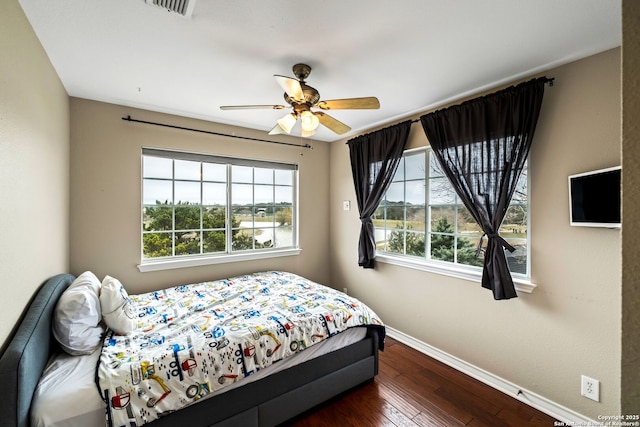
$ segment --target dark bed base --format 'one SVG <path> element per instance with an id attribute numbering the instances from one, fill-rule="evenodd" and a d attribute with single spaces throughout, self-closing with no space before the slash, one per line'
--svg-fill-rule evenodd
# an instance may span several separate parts
<path id="1" fill-rule="evenodd" d="M 177 412 L 172 413 L 151 423 L 155 427 L 180 425 L 229 427 L 234 426 L 275 426 L 294 417 L 299 414 L 372 378 L 378 373 L 378 351 L 384 339 L 384 328 L 370 328 L 364 340 L 260 380 L 203 401 Z M 3 386 L 0 390 L 0 411 L 3 427 L 26 427 L 30 426 L 29 411 L 32 397 L 38 381 L 51 354 L 59 349 L 51 334 L 51 318 L 58 298 L 74 279 L 73 275 L 63 274 L 49 279 L 38 291 L 5 351 L 0 358 L 0 376 L 3 380 Z"/>
<path id="2" fill-rule="evenodd" d="M 364 340 L 316 359 L 311 360 L 237 389 L 232 390 L 159 419 L 150 424 L 154 426 L 176 426 L 176 425 L 229 427 L 234 426 L 275 426 L 317 405 L 374 377 L 378 372 L 377 357 L 378 332 L 373 332 Z"/>

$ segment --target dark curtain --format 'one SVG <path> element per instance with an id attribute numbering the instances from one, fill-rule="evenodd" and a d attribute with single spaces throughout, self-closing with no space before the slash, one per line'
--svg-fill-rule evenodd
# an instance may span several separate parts
<path id="1" fill-rule="evenodd" d="M 411 121 L 406 121 L 375 132 L 356 137 L 348 141 L 353 178 L 361 223 L 361 228 L 358 247 L 358 264 L 364 268 L 374 268 L 375 248 L 375 241 L 374 228 L 371 217 L 374 213 L 393 178 L 403 154 L 404 148 L 410 131 Z"/>
<path id="2" fill-rule="evenodd" d="M 499 234 L 499 229 L 507 210 L 525 163 L 531 144 L 539 114 L 545 84 L 550 79 L 538 78 L 462 104 L 424 115 L 420 118 L 422 125 L 436 158 L 463 203 L 480 226 L 488 239 L 484 259 L 482 287 L 492 290 L 495 300 L 509 299 L 517 296 L 503 249 L 514 250 Z"/>

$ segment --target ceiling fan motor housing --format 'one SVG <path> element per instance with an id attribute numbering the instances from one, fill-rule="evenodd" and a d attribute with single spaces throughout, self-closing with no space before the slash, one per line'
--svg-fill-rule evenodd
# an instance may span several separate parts
<path id="1" fill-rule="evenodd" d="M 312 69 L 309 65 L 301 63 L 297 63 L 299 64 L 295 64 L 292 68 L 293 74 L 300 80 L 305 80 L 309 75 Z"/>
<path id="2" fill-rule="evenodd" d="M 305 104 L 309 107 L 313 106 L 318 103 L 320 99 L 320 95 L 318 91 L 314 88 L 305 84 L 304 82 L 300 82 L 300 86 L 301 86 L 304 97 L 304 102 L 298 102 L 292 98 L 285 92 L 284 94 L 284 98 L 286 102 L 294 107 L 301 104 L 305 105 Z"/>

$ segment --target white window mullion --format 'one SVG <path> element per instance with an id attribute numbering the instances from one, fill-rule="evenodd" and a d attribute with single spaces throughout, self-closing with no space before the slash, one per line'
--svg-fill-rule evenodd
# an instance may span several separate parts
<path id="1" fill-rule="evenodd" d="M 255 248 L 256 242 L 255 238 L 256 236 L 256 215 L 257 211 L 256 202 L 256 196 L 255 173 L 255 168 L 252 168 L 252 194 L 251 213 L 252 224 L 251 233 L 252 249 L 257 249 Z"/>
<path id="2" fill-rule="evenodd" d="M 232 253 L 232 218 L 233 214 L 232 205 L 232 165 L 227 163 L 226 185 L 227 191 L 225 223 L 226 250 L 227 255 Z"/>
<path id="3" fill-rule="evenodd" d="M 200 208 L 199 229 L 200 227 L 199 233 L 200 237 L 199 242 L 199 254 L 202 254 L 204 251 L 204 222 L 203 217 L 204 219 L 204 185 L 203 176 L 204 178 L 203 164 L 204 163 L 200 162 Z"/>
<path id="4" fill-rule="evenodd" d="M 425 227 L 426 232 L 425 241 L 425 256 L 426 260 L 431 260 L 431 231 L 432 233 L 431 224 L 431 208 L 429 195 L 430 195 L 431 182 L 431 178 L 430 173 L 431 169 L 430 150 L 426 149 L 425 152 L 425 219 L 426 222 Z"/>
<path id="5" fill-rule="evenodd" d="M 458 216 L 459 200 L 456 194 L 455 199 L 454 198 L 455 203 L 453 207 L 453 216 L 454 214 L 453 222 L 454 248 L 454 263 L 458 265 L 458 239 L 459 235 L 458 231 Z"/>
<path id="6" fill-rule="evenodd" d="M 175 250 L 176 238 L 176 231 L 175 233 L 176 225 L 176 220 L 175 222 L 176 214 L 176 208 L 175 179 L 175 160 L 172 160 L 172 201 L 171 205 L 172 209 L 172 227 L 171 234 L 172 238 L 171 243 L 171 248 L 172 256 L 176 256 Z"/>

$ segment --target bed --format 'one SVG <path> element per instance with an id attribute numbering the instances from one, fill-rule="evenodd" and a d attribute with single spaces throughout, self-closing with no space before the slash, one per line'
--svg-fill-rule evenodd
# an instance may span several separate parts
<path id="1" fill-rule="evenodd" d="M 214 392 L 211 381 L 204 387 L 204 382 L 193 381 L 198 387 L 191 386 L 185 393 L 191 400 L 183 409 L 163 411 L 159 417 L 148 424 L 155 427 L 187 424 L 192 426 L 273 426 L 280 424 L 364 382 L 371 380 L 378 372 L 378 351 L 383 348 L 385 330 L 382 323 L 375 319 L 358 326 L 328 332 L 327 339 L 312 345 L 310 340 L 299 345 L 287 344 L 294 354 L 251 369 L 244 364 L 240 369 L 242 379 Z M 66 273 L 50 278 L 36 293 L 0 359 L 0 377 L 4 379 L 0 402 L 4 426 L 30 426 L 33 395 L 39 396 L 41 376 L 52 368 L 52 362 L 62 358 L 78 359 L 98 373 L 107 357 L 102 349 L 115 343 L 124 336 L 108 330 L 101 338 L 101 350 L 80 356 L 70 356 L 61 350 L 61 344 L 53 337 L 52 326 L 56 304 L 65 291 L 77 278 Z M 115 413 L 123 395 L 117 396 L 100 393 L 100 380 L 96 379 L 85 394 L 94 400 L 96 395 L 112 405 L 103 404 L 97 425 L 102 425 Z M 146 388 L 136 393 L 149 403 L 149 396 L 144 396 L 147 389 L 156 400 L 162 393 L 160 375 L 147 375 Z M 189 346 L 179 347 L 188 359 L 175 360 L 182 365 L 182 376 L 192 375 L 187 362 L 198 350 Z M 259 338 L 263 347 L 265 342 L 273 343 L 276 338 L 273 334 L 261 333 Z M 60 426 L 88 425 L 79 417 L 81 424 L 74 424 L 74 419 L 61 421 Z M 271 319 L 280 323 L 284 334 L 287 320 L 271 315 Z M 250 359 L 246 347 L 238 349 L 246 355 L 246 360 L 257 360 L 254 354 Z M 142 425 L 132 418 L 127 424 L 117 422 L 113 425 Z M 340 301 L 352 303 L 352 299 L 338 292 Z M 271 355 L 277 354 L 272 344 L 266 351 Z M 197 311 L 201 308 L 189 305 L 188 309 Z M 193 362 L 193 368 L 207 365 Z M 137 326 L 146 324 L 136 317 Z M 292 279 L 290 273 L 276 272 Z M 125 295 L 125 299 L 135 299 L 139 297 Z M 333 340 L 342 342 L 332 347 Z M 98 369 L 90 365 L 98 361 Z M 238 278 L 226 280 L 233 283 Z M 92 416 L 97 417 L 94 409 Z"/>

